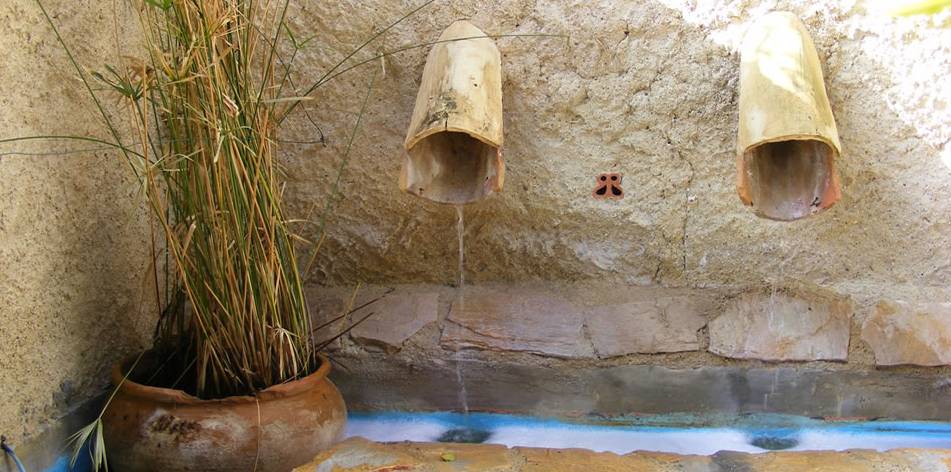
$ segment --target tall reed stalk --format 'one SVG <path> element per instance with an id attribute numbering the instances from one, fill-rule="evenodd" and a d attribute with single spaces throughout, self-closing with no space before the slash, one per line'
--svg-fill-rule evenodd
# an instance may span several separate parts
<path id="1" fill-rule="evenodd" d="M 291 73 L 292 62 L 306 42 L 297 41 L 285 20 L 290 0 L 131 0 L 138 14 L 147 59 L 120 70 L 110 67 L 94 76 L 122 96 L 138 141 L 134 147 L 121 145 L 117 128 L 106 114 L 78 64 L 69 56 L 93 97 L 115 141 L 143 183 L 147 201 L 164 236 L 167 274 L 164 278 L 170 285 L 156 332 L 155 357 L 162 360 L 167 386 L 182 388 L 206 399 L 250 393 L 309 374 L 317 368 L 319 351 L 304 296 L 294 236 L 282 212 L 281 171 L 275 157 L 277 126 L 307 98 L 295 96 Z M 346 61 L 394 26 L 434 1 L 428 0 L 375 34 L 307 89 L 306 96 L 327 82 Z M 320 233 L 337 189 L 335 184 L 321 218 Z M 338 169 L 338 182 L 349 159 L 349 145 Z M 313 261 L 320 244 L 316 244 L 308 260 Z M 350 144 L 361 121 L 358 117 Z M 70 52 L 57 31 L 59 42 Z M 156 282 L 156 298 L 162 296 Z"/>
<path id="2" fill-rule="evenodd" d="M 279 100 L 285 77 L 276 73 L 278 35 L 282 33 L 284 8 L 270 8 L 268 4 L 234 0 L 148 0 L 139 11 L 148 60 L 133 66 L 125 74 L 111 69 L 108 76 L 99 75 L 125 98 L 146 164 L 141 173 L 148 201 L 164 234 L 176 289 L 186 296 L 170 298 L 188 303 L 166 308 L 157 331 L 156 346 L 158 355 L 171 353 L 171 361 L 192 379 L 187 382 L 201 398 L 250 393 L 310 373 L 318 363 L 293 239 L 282 211 L 279 167 L 275 159 L 275 115 L 286 102 Z"/>

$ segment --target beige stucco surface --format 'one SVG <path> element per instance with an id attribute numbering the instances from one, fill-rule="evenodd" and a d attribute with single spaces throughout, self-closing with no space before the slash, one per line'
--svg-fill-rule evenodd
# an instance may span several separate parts
<path id="1" fill-rule="evenodd" d="M 502 38 L 506 182 L 502 193 L 465 209 L 466 279 L 474 282 L 607 280 L 614 283 L 742 289 L 776 286 L 802 281 L 856 297 L 859 319 L 878 297 L 942 302 L 951 298 L 951 92 L 945 77 L 951 69 L 950 17 L 891 19 L 870 12 L 864 2 L 726 1 L 439 0 L 384 35 L 356 58 L 434 39 L 455 19 L 467 18 L 489 34 L 562 34 L 568 38 Z M 143 295 L 148 227 L 137 204 L 137 187 L 114 154 L 101 151 L 52 157 L 3 156 L 0 162 L 0 361 L 0 432 L 28 434 L 67 408 L 57 400 L 68 385 L 71 397 L 87 398 L 101 389 L 107 364 L 142 342 L 149 327 L 147 295 Z M 328 199 L 370 77 L 377 73 L 369 103 L 328 221 L 329 237 L 311 282 L 334 285 L 357 283 L 452 283 L 457 277 L 456 211 L 399 192 L 397 182 L 405 137 L 427 51 L 425 47 L 395 54 L 342 75 L 319 89 L 306 107 L 326 139 L 299 113 L 287 124 L 281 136 L 290 216 L 316 220 Z M 747 22 L 775 7 L 799 13 L 816 42 L 843 147 L 839 165 L 844 197 L 834 208 L 816 217 L 792 224 L 757 219 L 738 199 L 734 190 L 738 46 Z M 0 35 L 0 136 L 55 133 L 104 134 L 32 0 L 6 0 L 0 6 L 0 19 L 7 27 Z M 295 58 L 294 82 L 303 88 L 379 29 L 420 2 L 385 0 L 292 1 L 289 19 L 297 37 L 317 36 Z M 112 1 L 47 1 L 67 38 L 81 38 L 77 53 L 83 63 L 96 69 L 116 55 Z M 623 172 L 626 197 L 618 202 L 592 200 L 595 177 L 602 172 Z M 59 143 L 22 147 L 37 153 L 78 146 Z M 132 15 L 117 1 L 120 26 Z M 312 237 L 315 225 L 300 224 L 300 232 Z M 119 34 L 119 47 L 129 49 L 127 35 Z"/>
<path id="2" fill-rule="evenodd" d="M 951 276 L 951 129 L 951 90 L 945 78 L 951 67 L 951 28 L 935 26 L 926 18 L 892 19 L 866 11 L 865 2 L 491 1 L 436 2 L 389 33 L 371 52 L 434 39 L 454 18 L 467 17 L 488 33 L 546 33 L 570 35 L 570 39 L 502 38 L 507 183 L 501 195 L 465 209 L 468 280 L 570 279 L 593 278 L 652 284 L 707 286 L 771 284 L 790 277 L 843 290 L 892 295 L 920 289 L 946 296 Z M 425 57 L 425 48 L 395 55 L 339 77 L 318 91 L 310 108 L 320 120 L 328 145 L 288 145 L 289 205 L 297 215 L 326 200 L 370 75 L 378 74 L 366 119 L 356 140 L 330 224 L 332 239 L 320 268 L 326 281 L 455 281 L 455 210 L 401 194 L 396 186 L 401 148 Z M 740 204 L 734 190 L 738 45 L 747 22 L 774 7 L 799 13 L 815 39 L 844 148 L 839 163 L 844 196 L 832 211 L 791 225 L 758 219 Z M 297 80 L 310 81 L 382 25 L 415 2 L 365 1 L 307 2 L 290 16 L 296 28 L 320 35 L 297 59 L 305 72 Z M 591 199 L 597 173 L 623 172 L 626 198 L 618 203 Z M 317 135 L 302 119 L 286 133 L 290 140 L 316 139 Z"/>
<path id="3" fill-rule="evenodd" d="M 105 388 L 109 365 L 144 344 L 152 327 L 148 317 L 139 314 L 151 306 L 146 278 L 148 225 L 139 206 L 138 188 L 125 165 L 116 154 L 102 150 L 57 154 L 66 151 L 96 149 L 96 144 L 60 141 L 2 145 L 0 159 L 0 432 L 18 445 Z M 21 136 L 59 134 L 106 136 L 88 98 L 58 48 L 35 3 L 30 0 L 6 0 L 0 3 L 0 50 L 5 51 L 0 63 L 0 139 Z M 116 50 L 111 1 L 45 2 L 67 38 L 72 38 L 79 61 L 99 69 Z M 13 151 L 45 155 L 14 155 Z"/>

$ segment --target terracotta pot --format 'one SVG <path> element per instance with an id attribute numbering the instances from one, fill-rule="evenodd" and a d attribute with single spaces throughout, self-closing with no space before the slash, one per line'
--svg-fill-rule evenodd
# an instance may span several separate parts
<path id="1" fill-rule="evenodd" d="M 435 202 L 454 204 L 470 203 L 486 198 L 503 187 L 505 169 L 502 157 L 503 134 L 501 56 L 496 44 L 482 31 L 467 21 L 460 20 L 453 23 L 443 33 L 428 55 L 411 122 L 404 145 L 406 150 L 400 177 L 400 188 L 407 192 Z"/>
<path id="2" fill-rule="evenodd" d="M 791 12 L 772 12 L 755 21 L 746 34 L 741 49 L 739 116 L 737 148 L 737 189 L 742 202 L 753 207 L 758 216 L 787 221 L 806 217 L 833 206 L 841 197 L 839 178 L 834 165 L 841 148 L 835 122 L 825 87 L 820 61 L 812 39 L 802 22 Z"/>
<path id="3" fill-rule="evenodd" d="M 129 380 L 123 382 L 103 418 L 109 463 L 112 469 L 124 472 L 149 471 L 235 471 L 284 472 L 308 461 L 317 453 L 341 439 L 346 422 L 346 408 L 342 396 L 328 377 L 330 362 L 321 357 L 321 366 L 316 372 L 302 379 L 266 389 L 253 396 L 238 396 L 212 400 L 202 400 L 179 390 L 146 386 Z M 128 362 L 115 366 L 112 375 L 114 384 L 121 381 Z"/>

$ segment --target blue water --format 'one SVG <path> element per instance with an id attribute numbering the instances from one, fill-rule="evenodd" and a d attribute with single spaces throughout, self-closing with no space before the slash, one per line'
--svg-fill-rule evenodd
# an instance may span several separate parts
<path id="1" fill-rule="evenodd" d="M 50 468 L 46 469 L 49 472 L 65 472 L 70 471 L 69 466 L 69 458 L 65 456 L 61 456 Z M 84 457 L 77 460 L 76 466 L 72 470 L 72 472 L 90 472 L 91 469 L 88 458 Z"/>
<path id="2" fill-rule="evenodd" d="M 895 448 L 951 448 L 951 423 L 893 421 L 829 422 L 801 417 L 778 415 L 702 418 L 691 415 L 676 415 L 631 419 L 618 419 L 593 423 L 579 423 L 532 417 L 483 413 L 466 414 L 445 412 L 425 413 L 387 412 L 371 413 L 351 413 L 345 436 L 358 436 L 381 442 L 410 441 L 436 441 L 442 439 L 475 440 L 515 447 L 583 448 L 622 454 L 638 450 L 707 455 L 723 450 L 759 453 L 775 450 L 821 450 L 874 449 L 882 451 Z M 45 472 L 68 472 L 68 459 L 63 457 Z M 88 461 L 83 460 L 74 471 L 89 472 Z"/>
<path id="3" fill-rule="evenodd" d="M 358 436 L 381 442 L 410 441 L 435 441 L 449 437 L 478 437 L 488 443 L 526 447 L 581 448 L 622 454 L 638 450 L 707 455 L 723 450 L 759 453 L 774 450 L 840 450 L 862 448 L 882 451 L 897 448 L 951 448 L 951 423 L 883 421 L 851 422 L 827 422 L 799 417 L 768 415 L 713 419 L 711 427 L 674 426 L 668 418 L 651 419 L 651 424 L 642 419 L 637 422 L 611 421 L 598 424 L 573 423 L 549 419 L 498 414 L 420 413 L 383 412 L 351 414 L 346 433 L 347 437 Z"/>
<path id="4" fill-rule="evenodd" d="M 69 456 L 67 455 L 60 456 L 53 465 L 47 468 L 44 472 L 91 472 L 91 466 L 87 450 L 85 451 L 77 458 L 76 466 L 71 469 L 69 467 Z M 27 472 L 33 472 L 28 470 Z"/>

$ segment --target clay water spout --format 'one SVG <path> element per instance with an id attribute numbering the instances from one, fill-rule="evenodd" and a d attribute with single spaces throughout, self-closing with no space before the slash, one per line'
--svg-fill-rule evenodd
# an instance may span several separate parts
<path id="1" fill-rule="evenodd" d="M 483 199 L 502 189 L 504 177 L 502 117 L 501 56 L 495 42 L 468 21 L 457 21 L 447 28 L 429 53 L 405 143 L 405 152 L 400 179 L 400 187 L 404 191 L 435 202 L 461 205 Z"/>
<path id="2" fill-rule="evenodd" d="M 739 129 L 737 145 L 737 190 L 742 201 L 753 208 L 758 216 L 783 221 L 798 220 L 833 206 L 841 197 L 839 179 L 834 165 L 841 148 L 835 122 L 826 92 L 819 58 L 812 40 L 801 21 L 791 12 L 773 12 L 755 21 L 745 36 L 741 51 Z"/>

